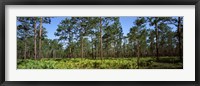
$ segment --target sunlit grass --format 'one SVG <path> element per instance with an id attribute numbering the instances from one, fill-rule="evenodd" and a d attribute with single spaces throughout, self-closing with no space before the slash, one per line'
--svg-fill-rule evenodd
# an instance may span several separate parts
<path id="1" fill-rule="evenodd" d="M 96 59 L 78 58 L 44 58 L 36 60 L 32 59 L 18 59 L 17 62 L 17 68 L 20 69 L 139 69 L 137 68 L 142 69 L 182 69 L 183 67 L 183 65 L 180 61 L 179 63 L 179 59 L 174 57 L 161 57 L 159 61 L 156 61 L 156 59 L 151 57 L 147 57 L 143 58 L 140 58 L 139 68 L 137 62 L 137 58 L 116 58 L 100 59 Z"/>

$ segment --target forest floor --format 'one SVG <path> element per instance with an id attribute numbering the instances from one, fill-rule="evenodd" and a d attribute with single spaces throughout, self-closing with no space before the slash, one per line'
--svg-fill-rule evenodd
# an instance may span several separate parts
<path id="1" fill-rule="evenodd" d="M 137 63 L 137 58 L 133 58 L 116 58 L 98 59 L 80 58 L 44 58 L 36 60 L 32 59 L 18 59 L 17 62 L 17 69 L 183 69 L 183 63 L 179 61 L 179 58 L 177 57 L 160 57 L 158 62 L 155 58 L 151 57 L 146 57 L 140 58 L 139 65 L 139 67 Z"/>

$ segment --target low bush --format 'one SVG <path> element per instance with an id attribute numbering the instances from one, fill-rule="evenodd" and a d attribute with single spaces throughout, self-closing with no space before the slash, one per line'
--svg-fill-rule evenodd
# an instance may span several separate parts
<path id="1" fill-rule="evenodd" d="M 136 69 L 138 68 L 137 59 L 138 58 L 115 58 L 101 59 L 95 59 L 77 58 L 68 58 L 62 59 L 48 58 L 44 58 L 42 59 L 35 60 L 33 59 L 25 59 L 27 60 L 22 59 L 18 59 L 17 62 L 17 68 L 20 69 Z M 151 69 L 155 69 L 176 68 L 182 68 L 182 66 L 183 64 L 179 62 L 180 63 L 172 64 L 172 62 L 175 62 L 178 60 L 174 59 L 172 61 L 172 58 L 166 59 L 168 58 L 161 58 L 160 62 L 161 61 L 164 63 L 158 62 L 153 58 L 149 57 L 145 57 L 147 58 L 140 58 L 139 64 L 139 68 L 142 69 L 150 68 Z"/>

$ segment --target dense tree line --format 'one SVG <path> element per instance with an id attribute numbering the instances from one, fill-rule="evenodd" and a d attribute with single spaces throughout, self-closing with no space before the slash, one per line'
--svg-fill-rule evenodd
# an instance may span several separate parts
<path id="1" fill-rule="evenodd" d="M 54 35 L 58 37 L 58 39 L 48 39 L 47 34 L 47 28 L 43 27 L 43 23 L 50 24 L 52 19 L 49 17 L 18 17 L 17 20 L 19 23 L 17 26 L 17 57 L 26 59 L 28 58 L 32 59 L 47 58 L 90 58 L 94 59 L 117 58 L 131 58 L 138 57 L 138 62 L 141 57 L 156 57 L 157 61 L 162 56 L 175 56 L 179 57 L 182 62 L 183 55 L 183 17 L 137 17 L 130 29 L 128 34 L 123 34 L 123 29 L 119 17 L 67 17 L 59 23 L 59 24 Z"/>

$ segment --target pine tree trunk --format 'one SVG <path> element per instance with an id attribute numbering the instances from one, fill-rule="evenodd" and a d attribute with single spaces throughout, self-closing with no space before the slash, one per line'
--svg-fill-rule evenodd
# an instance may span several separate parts
<path id="1" fill-rule="evenodd" d="M 38 54 L 39 58 L 42 58 L 41 52 L 42 40 L 41 41 L 42 36 L 41 38 L 42 32 L 42 16 L 40 19 L 40 26 L 39 39 L 39 56 Z"/>
<path id="2" fill-rule="evenodd" d="M 37 46 L 36 43 L 37 45 L 36 40 L 36 36 L 37 38 L 36 32 L 37 34 L 36 29 L 36 18 L 34 18 L 34 57 L 36 61 L 37 57 L 37 52 L 36 48 L 37 50 Z"/>
<path id="3" fill-rule="evenodd" d="M 92 36 L 91 35 L 92 45 L 92 57 L 94 60 L 94 47 L 93 46 L 94 44 Z"/>
<path id="4" fill-rule="evenodd" d="M 140 45 L 138 45 L 137 48 L 138 52 L 137 53 L 137 58 L 138 56 L 137 60 L 138 70 L 140 67 L 139 68 L 140 65 L 139 61 L 140 59 L 140 51 L 139 53 L 140 49 Z"/>
<path id="5" fill-rule="evenodd" d="M 98 52 L 96 51 L 98 51 L 97 44 L 95 41 L 95 60 L 97 57 Z"/>
<path id="6" fill-rule="evenodd" d="M 155 24 L 156 34 L 156 54 L 157 60 L 159 60 L 159 56 L 158 53 L 159 55 L 158 46 L 158 30 L 157 23 Z"/>
<path id="7" fill-rule="evenodd" d="M 125 59 L 126 57 L 126 51 L 125 42 L 124 44 L 124 49 L 123 49 L 124 51 L 123 55 Z"/>
<path id="8" fill-rule="evenodd" d="M 27 54 L 26 56 L 27 49 L 26 51 L 27 43 L 26 44 L 27 37 L 26 39 L 27 35 L 27 31 L 25 32 L 24 45 L 24 59 L 26 59 Z"/>
<path id="9" fill-rule="evenodd" d="M 100 57 L 102 60 L 102 24 L 101 21 L 102 23 L 102 18 L 100 16 Z"/>
<path id="10" fill-rule="evenodd" d="M 26 41 L 26 37 L 25 35 L 25 39 L 24 52 L 24 58 L 25 60 L 27 55 L 26 54 L 27 49 L 26 51 L 26 48 L 27 46 Z"/>
<path id="11" fill-rule="evenodd" d="M 68 48 L 69 46 L 69 57 L 71 58 L 72 57 L 71 46 L 71 38 L 70 37 L 71 31 L 69 30 L 68 38 L 69 37 L 68 39 L 69 43 Z"/>
<path id="12" fill-rule="evenodd" d="M 81 37 L 81 58 L 83 58 L 83 37 Z"/>
<path id="13" fill-rule="evenodd" d="M 93 43 L 92 46 L 92 57 L 94 60 L 94 52 Z"/>
<path id="14" fill-rule="evenodd" d="M 72 55 L 71 51 L 71 47 L 69 48 L 70 54 L 70 59 L 71 57 L 71 53 Z"/>

